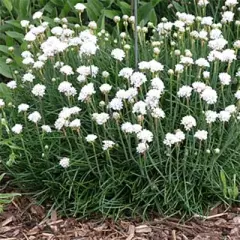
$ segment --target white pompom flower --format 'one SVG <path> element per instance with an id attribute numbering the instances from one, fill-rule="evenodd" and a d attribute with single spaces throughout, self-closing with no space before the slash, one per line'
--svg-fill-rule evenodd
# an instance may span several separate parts
<path id="1" fill-rule="evenodd" d="M 116 48 L 117 49 L 113 49 L 111 53 L 111 56 L 115 59 L 119 61 L 122 61 L 125 57 L 125 53 L 122 49 Z"/>
<path id="2" fill-rule="evenodd" d="M 22 132 L 23 128 L 24 127 L 20 124 L 16 124 L 11 128 L 13 129 L 11 129 L 13 133 L 18 134 L 20 134 Z"/>
<path id="3" fill-rule="evenodd" d="M 68 168 L 70 164 L 70 159 L 66 157 L 63 157 L 61 160 L 60 158 L 59 165 L 64 168 Z"/>

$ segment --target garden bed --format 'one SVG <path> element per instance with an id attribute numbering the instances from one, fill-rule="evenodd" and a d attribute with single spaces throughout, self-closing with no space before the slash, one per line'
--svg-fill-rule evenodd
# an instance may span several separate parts
<path id="1" fill-rule="evenodd" d="M 0 217 L 0 239 L 17 240 L 23 239 L 30 240 L 40 239 L 43 240 L 52 240 L 56 239 L 69 240 L 94 240 L 103 239 L 126 240 L 145 240 L 143 239 L 166 240 L 170 239 L 173 240 L 219 240 L 221 239 L 236 240 L 240 238 L 240 217 L 238 216 L 240 208 L 233 208 L 229 211 L 225 212 L 222 207 L 218 207 L 212 210 L 212 214 L 204 219 L 196 216 L 182 224 L 179 218 L 157 218 L 144 222 L 137 220 L 127 220 L 125 219 L 114 222 L 111 220 L 79 220 L 72 218 L 62 218 L 54 211 L 47 217 L 45 208 L 34 203 L 31 199 L 24 197 L 19 197 L 13 202 Z"/>

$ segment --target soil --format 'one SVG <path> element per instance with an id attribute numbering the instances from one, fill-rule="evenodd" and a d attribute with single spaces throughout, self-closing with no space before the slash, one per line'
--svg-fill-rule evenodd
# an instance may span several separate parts
<path id="1" fill-rule="evenodd" d="M 61 218 L 54 209 L 48 217 L 47 212 L 43 207 L 36 204 L 32 199 L 25 197 L 19 197 L 14 199 L 13 203 L 6 207 L 4 212 L 0 216 L 0 240 L 6 239 L 11 240 L 100 240 L 178 240 L 240 240 L 240 208 L 234 208 L 226 212 L 220 207 L 214 208 L 210 216 L 195 216 L 182 224 L 178 218 L 156 218 L 151 221 L 145 222 L 121 220 L 114 222 L 110 220 L 98 221 L 94 220 L 82 221 L 72 218 Z"/>

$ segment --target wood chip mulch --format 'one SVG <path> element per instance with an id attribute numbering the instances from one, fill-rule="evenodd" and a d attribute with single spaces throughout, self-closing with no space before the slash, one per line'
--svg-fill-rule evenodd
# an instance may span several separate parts
<path id="1" fill-rule="evenodd" d="M 52 211 L 51 216 L 46 218 L 46 212 L 43 207 L 33 203 L 32 200 L 25 197 L 19 197 L 9 206 L 5 209 L 4 213 L 0 215 L 0 240 L 77 240 L 166 240 L 240 240 L 240 213 L 240 208 L 231 209 L 231 212 L 220 212 L 221 208 L 214 209 L 211 215 L 207 217 L 201 216 L 196 216 L 190 220 L 184 223 L 180 223 L 179 219 L 174 218 L 162 219 L 154 219 L 148 222 L 142 222 L 122 220 L 115 222 L 109 220 L 101 221 L 92 220 L 86 221 L 79 221 L 73 218 L 62 218 L 57 215 L 56 211 Z"/>

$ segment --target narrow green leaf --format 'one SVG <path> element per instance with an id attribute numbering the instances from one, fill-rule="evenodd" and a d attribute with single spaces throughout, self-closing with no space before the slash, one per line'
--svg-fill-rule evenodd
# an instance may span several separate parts
<path id="1" fill-rule="evenodd" d="M 115 17 L 113 16 L 118 16 L 122 13 L 120 11 L 116 10 L 109 10 L 105 9 L 104 8 L 103 13 L 105 16 L 106 17 L 110 19 L 113 19 Z"/>
<path id="2" fill-rule="evenodd" d="M 152 0 L 151 2 L 153 7 L 157 6 L 156 5 L 162 1 L 163 0 Z"/>
<path id="3" fill-rule="evenodd" d="M 122 12 L 122 14 L 131 15 L 132 14 L 131 11 L 131 5 L 123 1 L 118 1 L 117 4 L 121 10 Z"/>
<path id="4" fill-rule="evenodd" d="M 19 12 L 18 12 L 20 20 L 21 19 L 25 19 L 29 17 L 31 15 L 30 10 L 30 0 L 20 0 L 19 3 Z"/>
<path id="5" fill-rule="evenodd" d="M 9 12 L 11 12 L 13 8 L 12 3 L 10 0 L 2 0 L 2 2 Z"/>
<path id="6" fill-rule="evenodd" d="M 96 0 L 88 0 L 86 6 L 87 6 L 87 10 L 88 18 L 89 16 L 90 20 L 93 20 L 97 22 L 99 17 L 101 14 L 102 9 L 104 8 L 102 3 L 100 1 Z"/>
<path id="7" fill-rule="evenodd" d="M 184 11 L 184 7 L 179 4 L 178 2 L 174 1 L 172 3 L 176 10 L 180 12 L 183 12 Z"/>
<path id="8" fill-rule="evenodd" d="M 4 173 L 0 175 L 0 183 L 5 175 L 5 173 Z"/>

